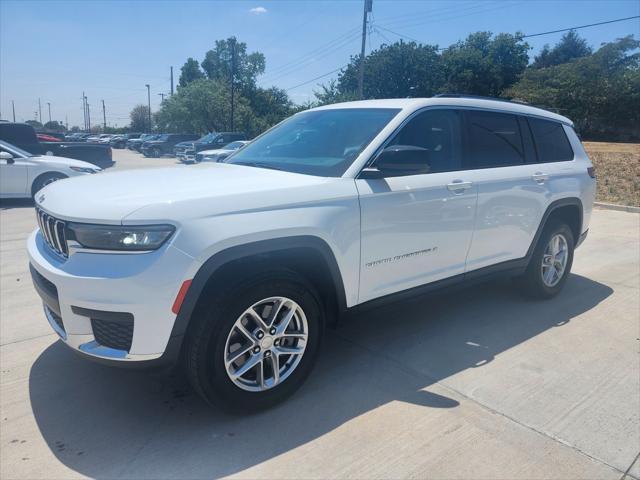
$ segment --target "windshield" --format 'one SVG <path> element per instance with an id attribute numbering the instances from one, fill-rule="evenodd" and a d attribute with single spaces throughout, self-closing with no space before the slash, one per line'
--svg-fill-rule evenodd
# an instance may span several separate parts
<path id="1" fill-rule="evenodd" d="M 245 142 L 239 141 L 235 141 L 237 142 L 233 142 L 224 147 L 224 149 L 231 150 L 239 149 L 240 148 L 244 145 L 245 145 Z"/>
<path id="2" fill-rule="evenodd" d="M 202 143 L 208 143 L 214 140 L 218 135 L 217 133 L 210 133 L 206 135 L 197 140 L 197 142 Z"/>
<path id="3" fill-rule="evenodd" d="M 164 134 L 162 135 L 158 135 L 157 137 L 150 139 L 152 140 L 165 141 L 169 139 L 169 135 L 168 134 Z"/>
<path id="4" fill-rule="evenodd" d="M 357 156 L 400 110 L 381 108 L 350 108 L 309 111 L 294 115 L 241 150 L 228 159 L 228 163 L 281 170 L 318 176 L 333 177 L 341 177 Z"/>
<path id="5" fill-rule="evenodd" d="M 3 141 L 0 141 L 0 151 L 5 151 L 12 154 L 13 156 L 24 157 L 22 158 L 30 157 L 34 157 L 37 155 L 34 155 L 11 144 L 9 144 Z"/>

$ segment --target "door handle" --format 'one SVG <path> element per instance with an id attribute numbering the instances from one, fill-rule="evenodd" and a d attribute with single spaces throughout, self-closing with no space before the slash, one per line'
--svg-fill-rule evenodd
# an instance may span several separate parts
<path id="1" fill-rule="evenodd" d="M 462 194 L 466 190 L 471 188 L 473 184 L 472 182 L 467 182 L 459 180 L 454 180 L 454 181 L 448 184 L 447 185 L 447 189 L 457 194 Z"/>
<path id="2" fill-rule="evenodd" d="M 532 175 L 532 179 L 537 183 L 541 184 L 548 180 L 549 179 L 549 175 L 541 172 L 537 172 Z"/>

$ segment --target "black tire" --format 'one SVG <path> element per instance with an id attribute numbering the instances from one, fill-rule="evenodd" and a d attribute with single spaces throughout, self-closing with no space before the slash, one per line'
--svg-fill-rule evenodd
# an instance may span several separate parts
<path id="1" fill-rule="evenodd" d="M 324 314 L 317 293 L 313 287 L 296 273 L 289 270 L 280 269 L 267 272 L 236 282 L 215 295 L 201 314 L 193 318 L 186 340 L 185 351 L 185 370 L 192 386 L 209 404 L 231 411 L 242 412 L 263 410 L 281 402 L 295 392 L 304 382 L 309 375 L 315 363 L 324 330 Z M 232 382 L 225 369 L 224 358 L 227 338 L 235 322 L 247 308 L 264 299 L 275 296 L 286 297 L 296 302 L 303 310 L 307 320 L 308 336 L 304 353 L 300 362 L 288 377 L 277 385 L 265 391 L 255 392 L 243 390 Z"/>
<path id="2" fill-rule="evenodd" d="M 155 158 L 159 158 L 162 154 L 160 150 L 161 149 L 155 148 L 152 150 L 152 154 L 151 156 Z"/>
<path id="3" fill-rule="evenodd" d="M 68 177 L 64 175 L 59 173 L 52 172 L 50 173 L 46 173 L 41 175 L 35 179 L 32 185 L 32 189 L 31 193 L 32 199 L 36 193 L 47 185 L 54 182 Z"/>
<path id="4" fill-rule="evenodd" d="M 568 277 L 571 270 L 573 260 L 575 244 L 574 236 L 572 230 L 566 223 L 552 219 L 546 224 L 534 250 L 526 271 L 518 280 L 520 289 L 527 297 L 539 299 L 548 299 L 553 297 L 561 291 Z M 559 281 L 553 286 L 549 286 L 543 281 L 542 270 L 542 265 L 544 253 L 547 246 L 553 237 L 558 234 L 562 235 L 565 239 L 567 243 L 567 262 L 561 277 Z"/>

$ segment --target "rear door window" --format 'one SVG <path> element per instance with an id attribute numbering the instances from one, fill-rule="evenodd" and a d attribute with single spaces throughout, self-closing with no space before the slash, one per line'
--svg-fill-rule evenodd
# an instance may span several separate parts
<path id="1" fill-rule="evenodd" d="M 525 149 L 519 123 L 515 115 L 505 113 L 469 110 L 465 112 L 467 129 L 467 151 L 465 157 L 471 169 L 482 168 L 503 167 L 526 164 Z"/>
<path id="2" fill-rule="evenodd" d="M 534 140 L 538 157 L 538 161 L 542 163 L 568 161 L 573 160 L 574 154 L 562 124 L 557 122 L 533 118 L 529 118 L 528 120 Z"/>

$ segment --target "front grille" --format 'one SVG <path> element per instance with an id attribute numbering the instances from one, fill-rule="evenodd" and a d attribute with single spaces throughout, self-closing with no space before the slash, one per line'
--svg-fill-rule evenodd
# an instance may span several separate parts
<path id="1" fill-rule="evenodd" d="M 125 323 L 121 322 L 114 322 L 92 318 L 91 323 L 95 339 L 100 345 L 119 350 L 129 351 L 131 347 L 133 332 L 133 320 Z"/>
<path id="2" fill-rule="evenodd" d="M 48 246 L 56 253 L 66 258 L 68 257 L 68 249 L 66 239 L 66 225 L 64 221 L 59 220 L 40 209 L 36 208 L 38 224 L 43 237 Z"/>

